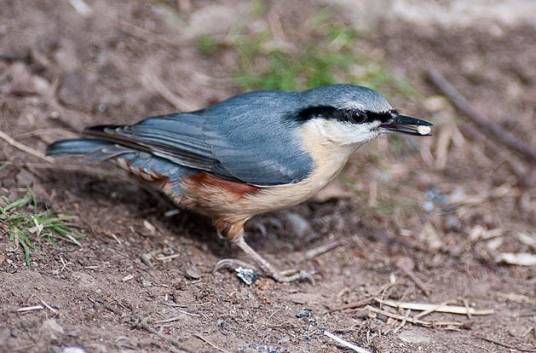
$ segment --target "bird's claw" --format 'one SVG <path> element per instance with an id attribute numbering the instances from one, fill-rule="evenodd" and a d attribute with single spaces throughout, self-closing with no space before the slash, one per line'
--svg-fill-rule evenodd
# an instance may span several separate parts
<path id="1" fill-rule="evenodd" d="M 314 284 L 313 273 L 305 272 L 306 271 L 288 270 L 279 272 L 274 270 L 263 270 L 262 273 L 267 276 L 280 283 L 288 283 L 298 281 L 304 281 L 306 280 Z M 227 269 L 233 272 L 237 272 L 241 268 L 249 268 L 259 272 L 257 268 L 254 266 L 245 262 L 235 259 L 222 259 L 216 263 L 213 269 L 213 273 L 219 271 L 223 269 Z"/>
<path id="2" fill-rule="evenodd" d="M 303 271 L 289 270 L 278 272 L 273 272 L 266 274 L 276 281 L 282 283 L 288 283 L 298 281 L 298 282 L 303 281 L 308 281 L 314 284 L 313 273 Z"/>
<path id="3" fill-rule="evenodd" d="M 218 272 L 222 269 L 227 269 L 231 271 L 235 271 L 241 267 L 245 268 L 249 268 L 254 270 L 258 272 L 257 268 L 254 266 L 248 263 L 235 259 L 224 259 L 220 260 L 214 265 L 212 273 Z"/>

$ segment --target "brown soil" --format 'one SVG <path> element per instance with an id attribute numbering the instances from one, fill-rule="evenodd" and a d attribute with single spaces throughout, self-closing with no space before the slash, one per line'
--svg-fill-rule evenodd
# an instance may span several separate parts
<path id="1" fill-rule="evenodd" d="M 89 352 L 166 352 L 178 349 L 169 340 L 192 352 L 218 352 L 209 342 L 227 352 L 345 352 L 323 334 L 325 329 L 374 352 L 504 352 L 535 348 L 535 268 L 496 264 L 497 253 L 535 251 L 517 239 L 520 233 L 535 233 L 536 188 L 523 186 L 509 168 L 509 163 L 531 167 L 507 151 L 498 156 L 483 140 L 467 135 L 462 118 L 442 99 L 428 97 L 418 104 L 396 96 L 392 101 L 404 111 L 435 116 L 436 134 L 432 140 L 392 139 L 396 151 L 383 138 L 357 153 L 341 178 L 352 197 L 310 202 L 295 208 L 256 218 L 248 227 L 250 244 L 280 267 L 316 270 L 315 283 L 278 284 L 265 278 L 248 287 L 230 272 L 210 273 L 218 258 L 242 255 L 217 237 L 205 218 L 183 211 L 165 218 L 172 206 L 159 195 L 154 195 L 111 168 L 67 160 L 52 166 L 1 142 L 0 193 L 13 198 L 31 186 L 44 207 L 76 217 L 76 225 L 85 234 L 80 247 L 66 243 L 41 242 L 33 254 L 31 268 L 25 268 L 21 252 L 0 232 L 0 352 L 56 352 L 67 346 L 81 346 Z M 3 0 L 0 13 L 0 130 L 41 151 L 54 139 L 73 136 L 72 131 L 97 123 L 132 123 L 145 116 L 204 106 L 236 92 L 228 78 L 234 63 L 232 53 L 206 57 L 196 49 L 196 41 L 187 39 L 184 21 L 200 11 L 217 5 L 210 1 L 184 2 L 176 17 L 163 2 L 90 2 L 93 12 L 83 17 L 66 1 L 40 1 L 31 6 L 19 1 Z M 536 47 L 528 45 L 536 36 L 534 27 L 442 29 L 389 24 L 359 44 L 389 64 L 395 72 L 405 74 L 427 97 L 436 93 L 423 78 L 423 68 L 432 64 L 444 72 L 471 100 L 475 106 L 528 143 L 535 143 Z M 436 303 L 451 301 L 496 311 L 493 315 L 468 317 L 434 313 L 423 320 L 463 322 L 462 327 L 422 327 L 379 316 L 371 317 L 363 307 L 339 311 L 329 310 L 373 295 L 400 301 Z M 344 245 L 308 261 L 302 261 L 305 252 L 336 239 Z M 298 6 L 280 13 L 284 27 L 303 22 L 286 16 L 308 16 Z M 438 197 L 428 212 L 422 206 L 431 190 L 448 198 L 446 205 Z M 430 292 L 428 296 L 400 269 L 409 267 Z M 155 76 L 179 99 L 171 103 L 155 85 Z M 18 313 L 19 308 L 40 305 L 42 301 L 55 308 Z M 177 255 L 168 261 L 159 261 L 158 256 Z M 240 2 L 221 2 L 239 8 Z M 255 20 L 265 24 L 271 16 Z"/>

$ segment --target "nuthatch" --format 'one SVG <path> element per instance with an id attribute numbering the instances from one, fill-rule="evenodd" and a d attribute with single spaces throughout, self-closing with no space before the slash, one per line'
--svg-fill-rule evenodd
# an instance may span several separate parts
<path id="1" fill-rule="evenodd" d="M 431 123 L 398 113 L 385 98 L 373 90 L 360 86 L 345 84 L 338 84 L 297 92 L 257 91 L 236 96 L 201 110 L 147 118 L 133 125 L 108 125 L 91 127 L 84 131 L 85 137 L 58 141 L 48 147 L 48 155 L 87 155 L 102 160 L 109 160 L 167 194 L 175 204 L 194 210 L 211 218 L 217 231 L 242 249 L 265 274 L 280 282 L 287 282 L 307 278 L 308 274 L 301 272 L 290 275 L 280 272 L 244 241 L 244 224 L 255 215 L 298 204 L 310 198 L 338 175 L 352 153 L 361 145 L 382 134 L 396 132 L 419 136 L 431 135 Z M 240 263 L 233 260 L 221 260 L 219 264 Z"/>

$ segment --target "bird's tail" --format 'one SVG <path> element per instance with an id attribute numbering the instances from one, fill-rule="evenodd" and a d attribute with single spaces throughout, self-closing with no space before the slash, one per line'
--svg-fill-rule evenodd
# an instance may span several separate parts
<path id="1" fill-rule="evenodd" d="M 128 149 L 110 142 L 98 139 L 86 138 L 79 138 L 75 139 L 70 139 L 60 140 L 50 144 L 47 148 L 46 154 L 50 156 L 60 156 L 64 155 L 83 156 L 89 156 L 99 160 L 109 159 L 131 151 Z"/>
<path id="2" fill-rule="evenodd" d="M 165 192 L 176 198 L 181 195 L 181 190 L 179 182 L 183 176 L 193 173 L 190 169 L 182 167 L 167 160 L 154 156 L 149 153 L 135 149 L 112 142 L 95 138 L 78 138 L 76 139 L 67 139 L 57 141 L 48 146 L 46 153 L 50 156 L 81 156 L 88 157 L 102 161 L 107 160 L 111 160 L 121 168 L 149 182 L 157 182 L 163 188 Z"/>

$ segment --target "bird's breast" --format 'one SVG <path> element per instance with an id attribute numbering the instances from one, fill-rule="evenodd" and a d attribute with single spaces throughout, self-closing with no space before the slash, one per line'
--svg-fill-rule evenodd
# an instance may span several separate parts
<path id="1" fill-rule="evenodd" d="M 302 131 L 301 136 L 304 152 L 309 154 L 314 162 L 314 166 L 309 175 L 301 181 L 295 183 L 265 187 L 260 187 L 238 182 L 224 180 L 213 175 L 201 172 L 184 180 L 181 187 L 184 191 L 183 204 L 187 207 L 192 208 L 216 218 L 223 217 L 233 222 L 244 221 L 255 215 L 298 204 L 308 199 L 334 179 L 343 168 L 350 154 L 355 150 L 355 146 L 344 146 L 324 141 L 310 132 Z"/>
<path id="2" fill-rule="evenodd" d="M 327 141 L 313 131 L 304 130 L 301 133 L 302 144 L 305 152 L 311 156 L 314 162 L 314 166 L 310 174 L 304 179 L 296 183 L 263 188 L 260 189 L 257 193 L 245 195 L 245 200 L 252 205 L 258 205 L 257 207 L 265 209 L 268 211 L 280 208 L 292 206 L 307 200 L 323 188 L 338 175 L 345 165 L 351 153 L 358 147 L 354 145 L 340 145 Z"/>

